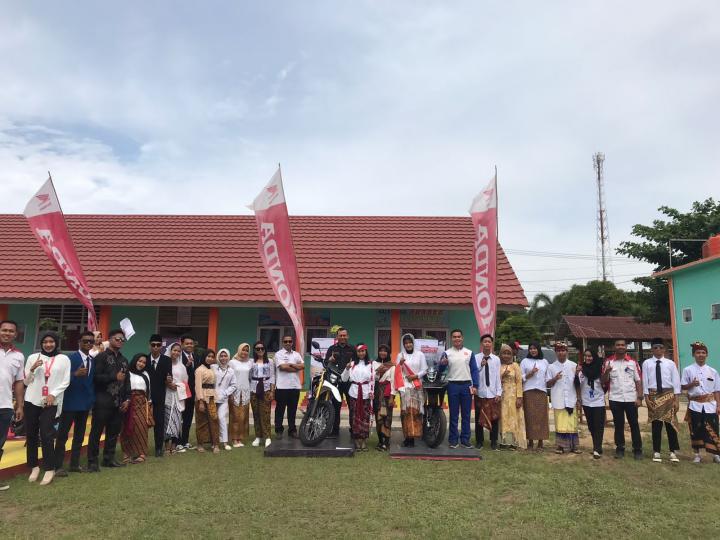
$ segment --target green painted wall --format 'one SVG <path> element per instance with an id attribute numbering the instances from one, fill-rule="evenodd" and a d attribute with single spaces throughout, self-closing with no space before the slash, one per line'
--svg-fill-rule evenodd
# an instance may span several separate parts
<path id="1" fill-rule="evenodd" d="M 252 345 L 257 340 L 258 308 L 219 308 L 218 336 L 218 348 L 227 348 L 234 356 L 240 343 L 246 342 Z"/>
<path id="2" fill-rule="evenodd" d="M 26 356 L 34 352 L 34 346 L 37 335 L 37 323 L 39 306 L 31 304 L 10 304 L 8 310 L 8 315 L 10 319 L 14 320 L 21 326 L 25 325 L 25 337 L 23 343 L 16 343 L 17 348 L 21 350 Z"/>
<path id="3" fill-rule="evenodd" d="M 348 329 L 351 344 L 365 343 L 373 356 L 376 349 L 375 336 L 375 332 L 377 317 L 377 311 L 373 309 L 339 308 L 330 310 L 330 325 L 341 325 Z"/>
<path id="4" fill-rule="evenodd" d="M 151 306 L 133 306 L 122 305 L 118 306 L 112 306 L 111 317 L 111 329 L 119 328 L 119 321 L 125 318 L 129 318 L 136 333 L 131 339 L 126 342 L 122 350 L 123 354 L 126 358 L 131 359 L 133 355 L 141 352 L 146 353 L 149 349 L 149 338 L 156 330 L 158 308 Z"/>
<path id="5" fill-rule="evenodd" d="M 716 260 L 678 272 L 672 276 L 674 289 L 675 311 L 680 364 L 683 368 L 693 362 L 690 344 L 695 341 L 703 341 L 709 348 L 708 364 L 716 369 L 720 369 L 720 320 L 711 320 L 711 305 L 720 303 L 720 261 Z M 692 308 L 693 321 L 687 323 L 683 321 L 682 312 L 684 308 Z"/>
<path id="6" fill-rule="evenodd" d="M 473 310 L 450 310 L 448 313 L 449 332 L 456 328 L 463 330 L 464 341 L 464 345 L 476 352 L 480 350 L 480 336 L 478 327 Z M 447 339 L 450 339 L 449 334 Z"/>

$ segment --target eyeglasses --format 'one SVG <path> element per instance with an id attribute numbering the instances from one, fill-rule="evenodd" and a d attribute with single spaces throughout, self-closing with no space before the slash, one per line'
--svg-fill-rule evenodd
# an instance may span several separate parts
<path id="1" fill-rule="evenodd" d="M 154 347 L 161 347 L 162 345 L 162 343 L 156 343 L 154 342 L 149 344 L 151 345 L 149 346 Z"/>
<path id="2" fill-rule="evenodd" d="M 291 344 L 294 342 L 291 340 L 283 340 L 283 343 L 286 344 Z"/>
<path id="3" fill-rule="evenodd" d="M 117 336 L 112 338 L 114 341 L 123 342 L 127 340 L 123 337 Z"/>
<path id="4" fill-rule="evenodd" d="M 265 350 L 265 348 L 263 347 L 255 347 L 255 350 L 258 351 Z"/>

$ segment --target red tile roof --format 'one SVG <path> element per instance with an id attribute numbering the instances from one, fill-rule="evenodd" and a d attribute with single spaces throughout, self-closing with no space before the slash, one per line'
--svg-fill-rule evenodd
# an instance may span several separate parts
<path id="1" fill-rule="evenodd" d="M 649 340 L 655 338 L 672 339 L 671 327 L 662 323 L 643 323 L 632 317 L 606 316 L 564 316 L 559 331 L 559 335 L 571 335 L 577 338 L 615 339 L 620 338 Z"/>
<path id="2" fill-rule="evenodd" d="M 145 303 L 261 303 L 276 302 L 257 253 L 257 236 L 254 216 L 144 215 L 67 215 L 66 219 L 93 296 L 98 304 L 118 302 Z M 325 303 L 471 306 L 471 268 L 474 240 L 470 217 L 399 217 L 293 216 L 291 220 L 304 302 Z M 0 263 L 0 300 L 69 300 L 73 298 L 39 247 L 22 215 L 0 215 L 0 236 L 4 248 Z M 502 249 L 498 245 L 498 301 L 501 306 L 520 308 L 528 305 L 524 292 Z"/>

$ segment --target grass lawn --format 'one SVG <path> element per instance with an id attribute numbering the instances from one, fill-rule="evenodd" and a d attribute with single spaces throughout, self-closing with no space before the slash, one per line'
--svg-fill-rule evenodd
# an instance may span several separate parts
<path id="1" fill-rule="evenodd" d="M 216 455 L 190 452 L 96 474 L 75 474 L 43 488 L 20 476 L 11 481 L 11 489 L 0 494 L 0 510 L 3 537 L 99 537 L 312 538 L 324 537 L 393 538 L 416 537 L 435 538 L 484 537 L 513 538 L 652 538 L 661 534 L 668 538 L 716 537 L 720 495 L 720 466 L 707 462 L 700 466 L 690 463 L 687 430 L 682 426 L 682 464 L 652 463 L 649 457 L 649 433 L 644 433 L 646 460 L 614 460 L 608 447 L 604 459 L 594 462 L 587 451 L 579 456 L 485 451 L 483 462 L 443 462 L 395 460 L 374 450 L 351 458 L 263 458 L 261 449 L 248 447 Z"/>

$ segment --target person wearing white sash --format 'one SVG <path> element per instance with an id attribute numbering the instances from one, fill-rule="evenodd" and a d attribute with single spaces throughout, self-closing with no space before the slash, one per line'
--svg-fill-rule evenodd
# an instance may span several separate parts
<path id="1" fill-rule="evenodd" d="M 416 438 L 422 437 L 423 428 L 424 394 L 421 381 L 427 370 L 427 363 L 424 353 L 415 349 L 415 340 L 412 334 L 407 333 L 402 336 L 402 352 L 397 356 L 395 371 L 395 383 L 401 397 L 401 421 L 404 437 L 403 447 L 414 447 Z"/>

